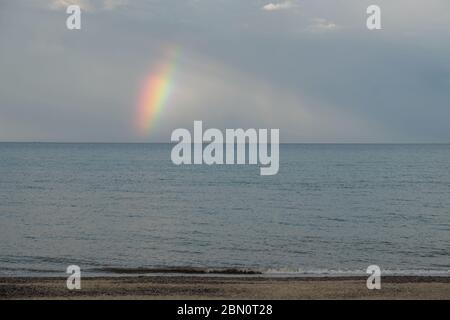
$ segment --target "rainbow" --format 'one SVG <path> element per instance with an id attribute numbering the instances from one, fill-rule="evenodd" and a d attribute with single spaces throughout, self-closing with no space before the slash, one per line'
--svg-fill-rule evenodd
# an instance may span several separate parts
<path id="1" fill-rule="evenodd" d="M 157 120 L 165 106 L 172 91 L 174 82 L 174 77 L 179 55 L 179 49 L 175 47 L 169 49 L 162 63 L 160 63 L 154 66 L 149 76 L 145 80 L 140 92 L 136 115 L 136 127 L 139 133 L 143 135 L 147 134 Z"/>

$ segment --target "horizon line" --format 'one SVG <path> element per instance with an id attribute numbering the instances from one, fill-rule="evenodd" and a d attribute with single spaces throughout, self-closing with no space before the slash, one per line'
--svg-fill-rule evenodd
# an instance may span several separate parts
<path id="1" fill-rule="evenodd" d="M 317 145 L 321 144 L 326 145 L 343 145 L 347 144 L 360 145 L 445 145 L 450 144 L 450 142 L 279 142 L 280 145 L 296 144 L 311 145 Z M 0 141 L 0 142 L 5 144 L 9 143 L 22 144 L 177 144 L 174 142 L 115 142 L 93 141 Z M 208 144 L 207 141 L 203 143 Z M 248 142 L 244 143 L 248 145 Z"/>

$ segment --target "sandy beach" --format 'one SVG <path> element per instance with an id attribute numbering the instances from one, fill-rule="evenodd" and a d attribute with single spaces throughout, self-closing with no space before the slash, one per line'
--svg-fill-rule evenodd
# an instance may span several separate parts
<path id="1" fill-rule="evenodd" d="M 366 285 L 366 278 L 352 277 L 296 278 L 231 277 L 181 276 L 135 276 L 131 277 L 108 277 L 86 278 L 82 279 L 82 290 L 69 291 L 66 287 L 66 278 L 0 278 L 0 299 L 151 299 L 319 299 L 450 299 L 450 277 L 401 277 L 395 276 L 382 278 L 382 290 L 367 290 Z"/>

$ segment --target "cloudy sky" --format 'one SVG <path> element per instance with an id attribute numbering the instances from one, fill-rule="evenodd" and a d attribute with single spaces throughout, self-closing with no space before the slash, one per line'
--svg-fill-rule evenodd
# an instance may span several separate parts
<path id="1" fill-rule="evenodd" d="M 450 142 L 450 0 L 294 0 L 290 1 L 260 0 L 0 0 L 0 141 L 125 142 L 168 142 L 173 129 L 181 127 L 192 128 L 193 120 L 204 120 L 204 127 L 231 128 L 278 128 L 283 142 Z M 148 131 L 137 130 L 136 119 L 143 83 L 165 65 L 171 65 L 170 92 Z M 82 9 L 82 30 L 72 31 L 66 29 L 66 6 L 77 3 Z M 376 2 L 382 9 L 382 30 L 370 31 L 366 28 L 366 8 Z M 172 50 L 178 51 L 174 59 L 167 53 Z"/>

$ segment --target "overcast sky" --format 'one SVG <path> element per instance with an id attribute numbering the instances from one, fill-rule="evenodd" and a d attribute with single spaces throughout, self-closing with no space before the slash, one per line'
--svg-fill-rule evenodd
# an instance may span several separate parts
<path id="1" fill-rule="evenodd" d="M 231 128 L 279 128 L 282 142 L 450 142 L 450 0 L 301 0 L 295 1 L 245 0 L 0 0 L 0 141 L 125 142 L 169 142 L 171 131 L 178 127 L 192 128 L 193 120 L 204 120 L 204 127 Z M 179 52 L 172 80 L 172 91 L 151 130 L 145 133 L 136 130 L 135 117 L 142 84 L 160 63 L 167 62 L 167 48 L 178 48 Z M 66 27 L 66 6 L 73 2 L 82 7 L 82 30 L 69 32 Z M 375 3 L 382 8 L 382 30 L 370 31 L 366 28 L 366 7 Z"/>

